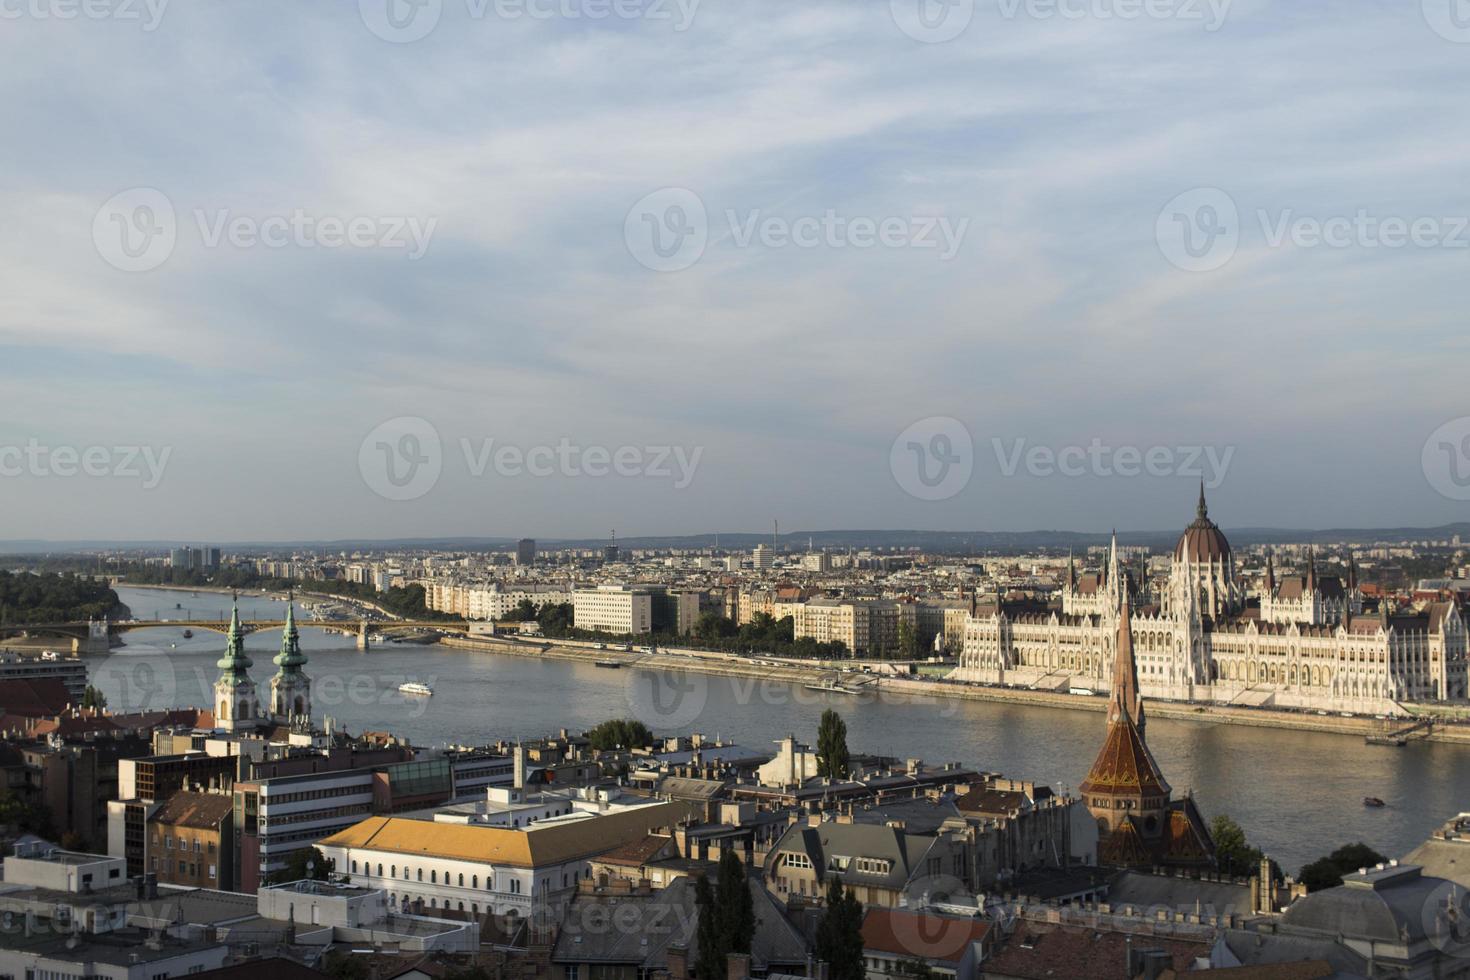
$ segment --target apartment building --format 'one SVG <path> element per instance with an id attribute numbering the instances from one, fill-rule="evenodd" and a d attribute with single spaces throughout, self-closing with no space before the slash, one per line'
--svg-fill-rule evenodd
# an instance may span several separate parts
<path id="1" fill-rule="evenodd" d="M 595 589 L 579 589 L 573 593 L 574 623 L 577 628 L 623 635 L 650 633 L 653 627 L 653 596 L 648 590 L 606 584 Z"/>
<path id="2" fill-rule="evenodd" d="M 233 891 L 235 886 L 233 823 L 233 796 L 227 792 L 206 793 L 186 791 L 175 793 L 148 818 L 149 851 L 148 872 L 157 875 L 157 882 L 188 887 Z"/>

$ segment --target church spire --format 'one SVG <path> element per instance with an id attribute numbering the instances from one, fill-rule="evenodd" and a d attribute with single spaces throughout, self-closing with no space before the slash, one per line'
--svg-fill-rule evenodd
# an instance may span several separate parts
<path id="1" fill-rule="evenodd" d="M 1265 571 L 1264 590 L 1268 596 L 1274 596 L 1276 585 L 1273 553 L 1268 551 Z"/>
<path id="2" fill-rule="evenodd" d="M 288 609 L 283 631 L 281 651 L 273 660 L 279 669 L 271 681 L 271 707 L 275 715 L 291 720 L 309 719 L 311 712 L 311 681 L 302 669 L 308 660 L 300 648 L 299 635 L 294 616 L 294 595 L 288 598 Z"/>
<path id="3" fill-rule="evenodd" d="M 1141 734 L 1145 726 L 1144 712 L 1133 652 L 1131 625 L 1131 603 L 1125 595 L 1118 629 L 1112 683 L 1108 713 L 1108 722 L 1113 724 L 1126 719 L 1131 721 Z"/>
<path id="4" fill-rule="evenodd" d="M 301 651 L 299 644 L 299 634 L 294 617 L 294 601 L 288 600 L 288 610 L 283 632 L 281 652 L 272 660 L 282 674 L 298 673 L 308 660 Z"/>
<path id="5" fill-rule="evenodd" d="M 1309 546 L 1309 557 L 1305 588 L 1307 592 L 1315 592 L 1317 582 L 1316 578 L 1315 549 L 1314 547 Z"/>
<path id="6" fill-rule="evenodd" d="M 227 637 L 227 646 L 225 654 L 216 664 L 222 671 L 221 679 L 239 680 L 245 678 L 248 670 L 254 664 L 244 651 L 244 635 L 239 615 L 237 599 L 234 605 Z"/>

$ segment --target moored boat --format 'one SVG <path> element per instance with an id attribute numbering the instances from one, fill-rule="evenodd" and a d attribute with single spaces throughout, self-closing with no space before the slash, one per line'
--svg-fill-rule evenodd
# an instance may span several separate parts
<path id="1" fill-rule="evenodd" d="M 399 686 L 399 691 L 406 694 L 425 696 L 431 696 L 433 693 L 432 689 L 426 684 L 419 682 L 407 682 Z"/>
<path id="2" fill-rule="evenodd" d="M 1375 808 L 1385 807 L 1386 803 L 1381 799 L 1376 797 L 1369 796 L 1364 798 L 1363 802 L 1366 807 Z"/>

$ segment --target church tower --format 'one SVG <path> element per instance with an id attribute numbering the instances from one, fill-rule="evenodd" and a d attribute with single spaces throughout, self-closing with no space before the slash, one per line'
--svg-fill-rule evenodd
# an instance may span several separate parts
<path id="1" fill-rule="evenodd" d="M 1078 792 L 1099 826 L 1098 860 L 1101 865 L 1129 868 L 1147 868 L 1160 865 L 1209 866 L 1213 863 L 1213 849 L 1208 832 L 1190 797 L 1174 801 L 1171 790 L 1145 740 L 1146 719 L 1133 651 L 1131 627 L 1131 603 L 1125 598 L 1117 628 L 1116 648 L 1104 744 Z"/>
<path id="2" fill-rule="evenodd" d="M 253 663 L 244 652 L 244 636 L 236 604 L 233 608 L 225 655 L 216 662 L 222 673 L 214 685 L 216 725 L 228 731 L 252 730 L 261 718 L 255 685 L 247 672 Z"/>
<path id="3" fill-rule="evenodd" d="M 301 719 L 309 719 L 311 714 L 311 680 L 303 671 L 307 659 L 300 649 L 299 634 L 294 618 L 294 601 L 289 603 L 280 652 L 273 660 L 278 669 L 271 681 L 271 711 L 274 716 L 289 723 Z"/>

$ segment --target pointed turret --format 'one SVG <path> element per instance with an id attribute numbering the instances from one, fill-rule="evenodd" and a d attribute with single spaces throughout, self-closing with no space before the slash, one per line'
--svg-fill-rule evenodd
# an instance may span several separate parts
<path id="1" fill-rule="evenodd" d="M 221 680 L 237 681 L 248 678 L 247 671 L 254 663 L 246 654 L 244 648 L 244 636 L 236 602 L 232 609 L 232 614 L 227 636 L 227 644 L 226 653 L 216 662 L 221 671 Z"/>
<path id="2" fill-rule="evenodd" d="M 1131 603 L 1125 598 L 1118 627 L 1111 693 L 1108 712 L 1108 720 L 1111 725 L 1125 719 L 1131 720 L 1141 735 L 1146 725 L 1133 650 L 1131 627 Z"/>
<path id="3" fill-rule="evenodd" d="M 284 625 L 281 651 L 272 661 L 280 669 L 280 673 L 298 672 L 307 662 L 306 656 L 301 652 L 299 644 L 299 634 L 294 617 L 294 601 L 289 601 L 286 620 Z"/>
<path id="4" fill-rule="evenodd" d="M 1309 547 L 1309 557 L 1305 588 L 1307 592 L 1311 593 L 1316 591 L 1317 580 L 1316 576 L 1315 553 L 1314 547 Z"/>
<path id="5" fill-rule="evenodd" d="M 1197 520 L 1203 521 L 1208 519 L 1208 510 L 1205 492 L 1205 487 L 1204 480 L 1201 478 L 1199 495 L 1197 505 Z"/>
<path id="6" fill-rule="evenodd" d="M 1349 590 L 1356 590 L 1358 585 L 1357 572 L 1354 554 L 1350 551 L 1348 561 L 1348 586 Z"/>
<path id="7" fill-rule="evenodd" d="M 1075 592 L 1077 584 L 1075 557 L 1069 548 L 1069 556 L 1066 583 L 1067 590 L 1070 592 Z"/>
<path id="8" fill-rule="evenodd" d="M 1273 553 L 1268 551 L 1265 571 L 1264 588 L 1265 593 L 1269 596 L 1274 596 L 1276 588 L 1276 581 L 1274 569 L 1274 560 Z"/>

